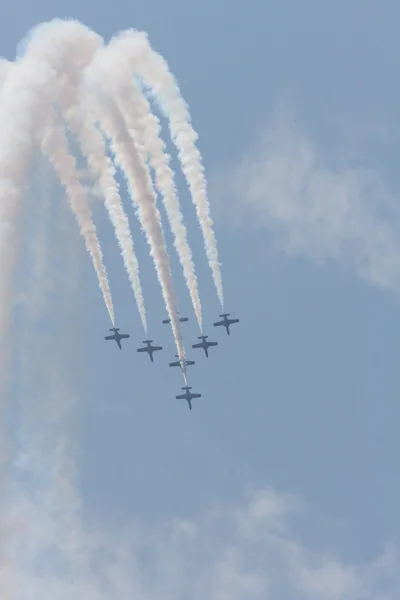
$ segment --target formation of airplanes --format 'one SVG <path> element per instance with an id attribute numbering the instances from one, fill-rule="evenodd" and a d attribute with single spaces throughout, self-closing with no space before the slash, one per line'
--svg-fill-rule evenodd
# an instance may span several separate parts
<path id="1" fill-rule="evenodd" d="M 208 351 L 210 347 L 217 346 L 218 342 L 212 341 L 208 341 L 208 335 L 202 335 L 198 337 L 201 341 L 192 345 L 192 349 L 203 349 L 207 358 L 209 358 Z M 214 327 L 225 327 L 227 334 L 230 335 L 230 326 L 239 322 L 239 319 L 235 319 L 229 318 L 230 313 L 220 314 L 221 320 L 213 323 Z M 154 352 L 161 351 L 164 347 L 152 345 L 153 340 L 143 340 L 144 346 L 137 349 L 139 353 L 148 352 L 151 362 L 155 362 L 153 356 Z M 191 392 L 192 387 L 187 385 L 182 388 L 186 392 L 175 396 L 176 399 L 183 399 L 187 401 L 190 410 L 192 410 L 192 399 L 201 397 L 201 394 Z M 113 328 L 109 329 L 114 333 L 105 337 L 105 340 L 115 340 L 120 350 L 122 350 L 121 340 L 130 338 L 130 334 L 123 334 L 119 333 L 119 328 Z M 184 367 L 194 365 L 195 361 L 185 359 L 185 361 L 180 360 L 178 355 L 174 355 L 178 360 L 169 363 L 169 367 L 179 367 L 183 371 Z M 178 317 L 181 323 L 189 321 L 187 317 Z M 170 324 L 172 319 L 168 318 L 162 321 L 163 324 Z"/>

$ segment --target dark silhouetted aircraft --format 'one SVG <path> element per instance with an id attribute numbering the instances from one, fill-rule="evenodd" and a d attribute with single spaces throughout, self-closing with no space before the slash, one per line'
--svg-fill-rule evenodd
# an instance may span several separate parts
<path id="1" fill-rule="evenodd" d="M 192 348 L 203 348 L 205 352 L 206 357 L 208 358 L 208 349 L 209 347 L 218 345 L 218 342 L 208 342 L 207 339 L 209 337 L 204 335 L 197 338 L 202 340 L 202 342 L 192 345 Z"/>
<path id="2" fill-rule="evenodd" d="M 189 391 L 193 388 L 190 386 L 186 386 L 181 388 L 181 389 L 185 390 L 185 393 L 176 396 L 176 399 L 185 399 L 188 403 L 190 411 L 191 409 L 192 411 L 192 405 L 191 403 L 192 399 L 201 397 L 201 394 L 193 393 Z"/>
<path id="3" fill-rule="evenodd" d="M 168 324 L 171 323 L 171 319 L 169 318 L 162 320 L 163 325 L 164 324 Z M 181 322 L 187 322 L 188 320 L 188 318 L 184 317 L 179 317 L 179 320 Z M 179 313 L 177 313 L 178 315 L 179 316 Z"/>
<path id="4" fill-rule="evenodd" d="M 152 344 L 151 344 L 153 340 L 144 340 L 143 343 L 147 345 L 146 346 L 142 348 L 137 349 L 137 352 L 147 352 L 152 362 L 154 362 L 153 356 L 153 352 L 162 350 L 162 346 L 152 346 Z"/>
<path id="5" fill-rule="evenodd" d="M 185 366 L 195 365 L 195 361 L 186 360 L 184 361 L 179 360 L 171 363 L 169 363 L 170 368 L 171 367 L 179 366 L 182 370 L 182 362 L 184 362 Z M 178 359 L 179 359 L 179 355 L 175 355 Z"/>
<path id="6" fill-rule="evenodd" d="M 222 320 L 213 324 L 215 327 L 220 326 L 224 326 L 226 329 L 228 335 L 230 335 L 230 331 L 229 328 L 231 325 L 239 322 L 239 319 L 230 319 L 228 318 L 230 314 L 231 313 L 225 313 L 218 316 L 222 317 Z"/>
<path id="7" fill-rule="evenodd" d="M 106 335 L 105 340 L 115 340 L 119 348 L 122 350 L 121 341 L 121 340 L 126 338 L 130 338 L 130 335 L 126 334 L 120 334 L 119 332 L 119 328 L 112 328 L 109 330 L 114 332 L 113 335 L 107 336 Z"/>

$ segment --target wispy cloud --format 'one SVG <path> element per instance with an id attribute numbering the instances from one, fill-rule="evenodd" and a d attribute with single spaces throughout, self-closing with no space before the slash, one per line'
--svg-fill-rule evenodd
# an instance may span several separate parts
<path id="1" fill-rule="evenodd" d="M 21 542 L 13 547 L 21 568 L 18 583 L 21 598 L 51 597 L 57 600 L 70 600 L 72 594 L 88 600 L 135 599 L 146 600 L 170 599 L 247 600 L 397 600 L 400 592 L 400 557 L 395 549 L 386 549 L 374 562 L 358 564 L 346 562 L 337 556 L 331 556 L 322 549 L 311 548 L 305 541 L 293 533 L 299 508 L 298 501 L 267 488 L 253 493 L 236 506 L 222 507 L 194 520 L 175 520 L 156 530 L 149 529 L 133 524 L 121 534 L 98 535 L 90 533 L 62 511 L 54 510 L 61 498 L 57 494 L 45 495 L 32 505 L 26 501 L 14 506 L 14 516 L 18 513 L 30 527 L 21 534 Z M 58 476 L 58 487 L 63 482 Z"/>
<path id="2" fill-rule="evenodd" d="M 330 260 L 340 261 L 346 268 L 352 268 L 363 278 L 373 284 L 396 292 L 400 291 L 400 205 L 383 180 L 380 171 L 354 166 L 345 167 L 330 166 L 312 140 L 295 124 L 294 119 L 279 115 L 262 133 L 259 140 L 232 172 L 224 175 L 230 202 L 234 201 L 235 214 L 239 211 L 241 224 L 265 228 L 278 246 L 290 255 L 302 255 L 320 264 Z"/>

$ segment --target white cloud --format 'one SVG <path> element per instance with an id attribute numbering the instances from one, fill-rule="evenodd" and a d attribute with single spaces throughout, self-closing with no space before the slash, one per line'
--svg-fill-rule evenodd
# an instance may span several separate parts
<path id="1" fill-rule="evenodd" d="M 6 599 L 27 600 L 50 597 L 54 600 L 70 600 L 72 596 L 87 600 L 159 600 L 163 599 L 180 600 L 301 600 L 397 600 L 400 596 L 400 558 L 394 549 L 387 549 L 375 562 L 360 564 L 344 562 L 340 557 L 327 554 L 321 549 L 310 548 L 306 542 L 293 533 L 293 517 L 298 515 L 300 503 L 268 488 L 254 493 L 238 506 L 222 507 L 191 522 L 176 520 L 156 530 L 133 524 L 121 534 L 90 534 L 82 528 L 75 516 L 58 511 L 54 496 L 43 495 L 31 504 L 26 501 L 14 506 L 13 515 L 24 519 L 28 529 L 23 531 L 18 542 L 14 541 L 12 562 L 18 566 L 18 593 Z"/>
<path id="2" fill-rule="evenodd" d="M 229 188 L 229 201 L 235 200 L 233 214 L 239 216 L 241 225 L 254 226 L 265 228 L 278 246 L 289 254 L 305 256 L 320 264 L 328 260 L 337 260 L 347 267 L 353 268 L 363 278 L 376 285 L 396 291 L 400 291 L 400 206 L 385 185 L 379 172 L 361 167 L 331 168 L 325 164 L 313 142 L 293 124 L 293 120 L 283 117 L 277 119 L 261 134 L 259 142 L 231 174 L 224 174 L 224 182 Z"/>

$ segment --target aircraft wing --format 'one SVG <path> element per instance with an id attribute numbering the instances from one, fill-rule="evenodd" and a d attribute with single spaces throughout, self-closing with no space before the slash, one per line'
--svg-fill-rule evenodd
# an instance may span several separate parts
<path id="1" fill-rule="evenodd" d="M 107 336 L 103 339 L 108 340 L 114 340 L 116 339 L 115 335 L 109 335 L 111 336 Z"/>
<path id="2" fill-rule="evenodd" d="M 120 333 L 119 338 L 122 339 L 130 338 L 130 335 L 128 334 L 121 334 Z"/>
<path id="3" fill-rule="evenodd" d="M 213 324 L 215 326 L 221 326 L 225 325 L 225 322 L 224 321 L 220 321 Z"/>
<path id="4" fill-rule="evenodd" d="M 199 343 L 192 345 L 192 348 L 202 348 L 204 347 L 204 343 L 202 342 L 203 343 Z"/>
<path id="5" fill-rule="evenodd" d="M 170 363 L 169 364 L 170 367 L 180 366 L 180 362 L 178 361 Z"/>
<path id="6" fill-rule="evenodd" d="M 154 351 L 158 351 L 164 349 L 160 346 L 153 346 L 152 349 Z"/>
<path id="7" fill-rule="evenodd" d="M 191 395 L 192 399 L 195 398 L 200 398 L 201 396 L 201 394 L 195 393 L 194 393 Z"/>
<path id="8" fill-rule="evenodd" d="M 178 395 L 177 394 L 176 399 L 185 399 L 186 401 L 187 397 L 186 394 L 180 394 L 182 395 Z"/>
<path id="9" fill-rule="evenodd" d="M 166 324 L 170 323 L 170 319 L 165 319 L 161 322 L 164 324 Z"/>
<path id="10" fill-rule="evenodd" d="M 209 342 L 208 345 L 210 346 L 214 346 L 218 345 L 218 342 Z"/>
<path id="11" fill-rule="evenodd" d="M 145 348 L 141 348 L 137 349 L 137 352 L 147 352 L 149 351 L 147 347 Z"/>

